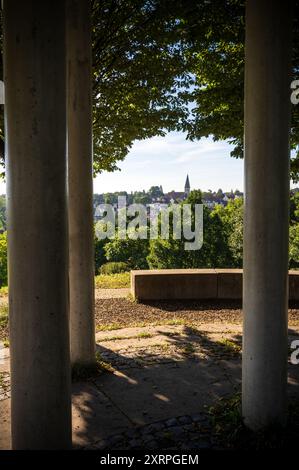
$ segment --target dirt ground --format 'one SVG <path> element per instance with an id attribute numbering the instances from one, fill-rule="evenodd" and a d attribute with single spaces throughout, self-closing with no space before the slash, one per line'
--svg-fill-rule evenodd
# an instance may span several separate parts
<path id="1" fill-rule="evenodd" d="M 122 292 L 123 297 L 119 297 L 107 298 L 108 293 L 96 292 L 95 309 L 95 313 L 96 327 L 97 331 L 122 328 L 132 326 L 144 326 L 154 324 L 180 324 L 201 325 L 205 323 L 229 323 L 242 324 L 242 311 L 240 301 L 153 301 L 145 303 L 137 303 L 128 298 L 126 290 Z M 289 309 L 289 326 L 295 326 L 299 325 L 299 305 L 292 304 Z M 9 332 L 8 325 L 0 325 L 0 340 L 7 339 Z"/>
<path id="2" fill-rule="evenodd" d="M 220 323 L 242 323 L 242 311 L 240 301 L 171 301 L 153 301 L 145 303 L 136 303 L 126 298 L 111 299 L 97 298 L 96 303 L 96 324 L 99 330 L 110 324 L 121 327 L 128 326 L 133 326 L 141 324 L 160 324 L 171 322 L 196 324 L 211 323 L 215 322 Z M 299 324 L 299 305 L 292 305 L 289 309 L 289 326 L 294 326 Z"/>

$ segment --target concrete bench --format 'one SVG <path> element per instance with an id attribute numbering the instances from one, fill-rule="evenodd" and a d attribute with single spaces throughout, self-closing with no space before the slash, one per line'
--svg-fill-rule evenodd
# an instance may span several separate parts
<path id="1" fill-rule="evenodd" d="M 242 299 L 242 283 L 243 269 L 160 269 L 158 270 L 149 270 L 131 271 L 131 293 L 133 297 L 139 300 L 161 300 L 196 299 Z M 289 296 L 290 300 L 299 300 L 299 271 L 289 271 Z"/>

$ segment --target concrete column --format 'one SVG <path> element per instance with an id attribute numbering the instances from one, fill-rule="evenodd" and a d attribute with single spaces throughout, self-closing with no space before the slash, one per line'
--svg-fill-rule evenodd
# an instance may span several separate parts
<path id="1" fill-rule="evenodd" d="M 7 181 L 8 211 L 10 339 L 11 366 L 12 445 L 14 449 L 65 449 L 71 446 L 71 418 L 68 307 L 68 244 L 66 190 L 66 85 L 65 62 L 65 2 L 61 0 L 4 0 L 4 27 L 5 49 L 4 55 Z"/>
<path id="2" fill-rule="evenodd" d="M 93 223 L 93 170 L 92 147 L 92 113 L 91 80 L 92 75 L 91 62 L 91 21 L 90 2 L 85 0 L 67 0 L 67 40 L 68 62 L 68 169 L 69 191 L 69 221 L 70 243 L 70 305 L 71 361 L 73 365 L 91 366 L 95 361 L 94 292 L 94 246 Z"/>
<path id="3" fill-rule="evenodd" d="M 286 420 L 287 350 L 288 255 L 289 188 L 290 85 L 291 23 L 290 0 L 271 2 L 267 0 L 248 0 L 246 11 L 245 98 L 245 192 L 243 304 L 244 312 L 243 375 L 243 415 L 247 426 L 255 430 L 277 423 L 284 424 Z"/>

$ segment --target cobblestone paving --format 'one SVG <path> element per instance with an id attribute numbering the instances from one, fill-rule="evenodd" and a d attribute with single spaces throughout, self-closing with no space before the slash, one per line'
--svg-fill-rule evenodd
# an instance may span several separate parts
<path id="1" fill-rule="evenodd" d="M 2 400 L 6 399 L 10 397 L 10 376 L 8 372 L 0 372 L 0 400 Z"/>
<path id="2" fill-rule="evenodd" d="M 174 367 L 181 362 L 186 360 L 186 358 L 190 361 L 195 362 L 201 359 L 205 359 L 207 363 L 211 363 L 211 357 L 204 352 L 201 351 L 200 348 L 196 348 L 191 352 L 182 353 L 173 348 L 163 355 L 163 349 L 157 347 L 151 347 L 140 350 L 131 349 L 130 351 L 124 350 L 118 351 L 117 355 L 109 352 L 101 352 L 101 359 L 109 366 L 116 370 L 123 370 L 137 368 L 146 368 L 154 365 L 163 364 L 172 364 Z M 221 356 L 220 354 L 213 357 L 216 359 L 226 359 L 234 357 L 234 355 Z"/>
<path id="3" fill-rule="evenodd" d="M 116 354 L 112 352 L 101 352 L 100 354 L 102 359 L 106 362 L 110 364 L 118 370 L 133 368 L 140 368 L 149 366 L 155 364 L 163 364 L 179 362 L 186 359 L 187 354 L 189 360 L 195 360 L 199 358 L 207 359 L 207 355 L 201 352 L 199 348 L 194 349 L 194 351 L 185 354 L 173 347 L 169 347 L 167 352 L 163 351 L 163 347 L 157 346 L 152 346 L 152 347 L 137 349 L 132 348 L 129 350 L 119 350 Z"/>
<path id="4" fill-rule="evenodd" d="M 194 328 L 183 326 L 155 326 L 157 327 L 129 328 L 115 332 L 110 332 L 110 336 L 105 336 L 105 332 L 97 333 L 97 350 L 102 360 L 110 364 L 118 370 L 129 368 L 137 368 L 150 366 L 154 364 L 159 364 L 176 363 L 187 360 L 194 361 L 203 360 L 208 362 L 212 360 L 237 358 L 240 357 L 241 343 L 241 338 L 238 330 L 229 333 L 209 332 L 200 331 Z M 120 331 L 124 331 L 121 336 Z"/>
<path id="5" fill-rule="evenodd" d="M 73 404 L 76 410 L 73 416 L 74 446 L 89 449 L 112 450 L 141 449 L 195 450 L 219 448 L 208 411 L 211 401 L 208 396 L 210 392 L 212 398 L 233 393 L 240 388 L 241 325 L 213 323 L 198 327 L 182 325 L 161 325 L 125 328 L 112 331 L 101 331 L 96 334 L 97 347 L 103 370 L 110 371 L 78 384 L 77 390 L 73 386 Z M 4 400 L 10 397 L 9 368 L 4 364 L 0 370 L 0 399 L 4 405 Z M 290 375 L 295 389 L 298 383 L 297 377 Z M 290 338 L 297 335 L 298 331 L 292 330 Z M 186 393 L 190 394 L 186 402 Z M 179 384 L 182 388 L 179 394 Z M 168 403 L 164 399 L 169 397 Z"/>
<path id="6" fill-rule="evenodd" d="M 86 448 L 97 450 L 129 450 L 148 449 L 189 450 L 214 449 L 218 448 L 217 442 L 213 436 L 213 434 L 210 420 L 207 414 L 203 413 L 199 413 L 190 416 L 188 415 L 172 418 L 131 429 L 121 434 L 113 435 Z"/>
<path id="7" fill-rule="evenodd" d="M 175 367 L 181 363 L 186 361 L 206 363 L 212 366 L 220 360 L 231 359 L 240 359 L 240 329 L 234 325 L 234 331 L 227 330 L 224 335 L 221 325 L 220 332 L 213 326 L 210 331 L 201 331 L 183 326 L 160 326 L 155 327 L 131 328 L 109 332 L 102 332 L 97 334 L 98 351 L 102 360 L 115 370 L 148 369 L 156 365 L 166 365 L 171 364 Z M 122 433 L 114 434 L 87 447 L 89 449 L 109 450 L 144 449 L 193 450 L 201 449 L 218 448 L 217 442 L 213 435 L 212 428 L 208 412 L 201 412 L 196 414 L 173 417 L 141 426 L 137 426 Z"/>

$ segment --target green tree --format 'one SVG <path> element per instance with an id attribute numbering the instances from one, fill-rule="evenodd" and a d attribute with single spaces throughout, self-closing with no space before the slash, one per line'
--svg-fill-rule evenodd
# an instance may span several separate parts
<path id="1" fill-rule="evenodd" d="M 1 195 L 0 198 L 0 230 L 5 231 L 6 231 L 7 227 L 6 218 L 6 199 L 5 195 Z"/>
<path id="2" fill-rule="evenodd" d="M 165 134 L 172 130 L 186 130 L 189 139 L 197 139 L 211 135 L 217 140 L 228 140 L 234 144 L 233 156 L 243 157 L 244 48 L 245 24 L 244 17 L 246 0 L 119 0 L 90 0 L 92 4 L 93 84 L 94 172 L 98 173 L 104 170 L 113 171 L 117 168 L 117 162 L 124 159 L 134 141 Z M 298 125 L 299 107 L 293 106 L 291 139 L 292 149 L 297 148 L 297 156 L 291 161 L 291 175 L 296 181 L 299 173 L 299 129 Z M 293 78 L 299 77 L 299 0 L 294 0 Z M 0 144 L 4 141 L 3 106 L 0 115 Z M 0 155 L 4 158 L 4 146 L 0 145 Z M 0 78 L 2 74 L 2 63 L 0 59 Z M 2 31 L 0 31 L 0 42 L 2 46 Z M 194 106 L 190 114 L 190 102 Z"/>
<path id="3" fill-rule="evenodd" d="M 132 145 L 133 141 L 147 138 L 157 135 L 165 135 L 167 131 L 181 128 L 188 113 L 187 101 L 185 91 L 193 80 L 186 71 L 186 57 L 183 52 L 184 48 L 182 30 L 181 0 L 86 0 L 92 3 L 92 54 L 93 68 L 92 72 L 93 104 L 94 168 L 95 174 L 104 170 L 111 171 L 117 169 L 116 162 L 124 159 Z M 4 162 L 4 129 L 3 106 L 0 106 L 0 159 Z M 0 46 L 2 51 L 2 12 L 0 8 Z M 0 79 L 3 75 L 2 53 L 0 54 Z"/>
<path id="4" fill-rule="evenodd" d="M 161 186 L 153 186 L 149 189 L 148 193 L 151 199 L 154 198 L 158 198 L 164 195 L 163 194 L 163 193 L 160 187 Z"/>
<path id="5" fill-rule="evenodd" d="M 220 217 L 228 244 L 228 248 L 231 256 L 231 263 L 230 267 L 242 268 L 243 260 L 243 198 L 238 198 L 236 199 L 230 200 L 226 206 L 216 205 L 212 213 L 216 214 Z"/>
<path id="6" fill-rule="evenodd" d="M 243 157 L 244 89 L 244 68 L 245 56 L 244 52 L 245 34 L 245 0 L 204 1 L 204 12 L 200 8 L 196 11 L 203 14 L 202 21 L 195 13 L 191 16 L 186 13 L 186 31 L 189 31 L 190 43 L 189 56 L 196 82 L 193 94 L 195 105 L 193 109 L 193 115 L 188 124 L 188 137 L 193 140 L 212 135 L 215 140 L 227 140 L 235 146 L 230 155 L 237 157 Z M 299 171 L 299 106 L 292 106 L 291 146 L 297 152 L 291 163 L 291 176 L 294 181 L 298 181 Z M 294 0 L 293 45 L 293 79 L 298 78 L 299 74 L 299 0 Z M 195 29 L 196 21 L 201 21 L 201 28 Z M 207 28 L 203 29 L 206 22 Z"/>
<path id="7" fill-rule="evenodd" d="M 297 223 L 290 226 L 289 239 L 289 267 L 292 268 L 299 268 L 299 223 Z"/>
<path id="8" fill-rule="evenodd" d="M 148 193 L 142 192 L 135 192 L 133 196 L 133 202 L 137 204 L 141 204 L 145 205 L 150 203 L 151 201 L 151 199 Z"/>
<path id="9" fill-rule="evenodd" d="M 95 270 L 95 274 L 98 274 L 101 266 L 107 262 L 107 261 L 104 248 L 108 240 L 106 239 L 99 239 L 95 237 L 94 242 L 94 252 Z"/>
<path id="10" fill-rule="evenodd" d="M 290 217 L 289 238 L 289 268 L 299 268 L 299 193 L 296 189 L 295 192 L 291 193 L 290 204 Z"/>
<path id="11" fill-rule="evenodd" d="M 297 223 L 299 222 L 299 191 L 297 190 L 292 194 L 291 192 L 290 203 L 290 224 Z"/>
<path id="12" fill-rule="evenodd" d="M 104 249 L 106 258 L 108 262 L 126 262 L 130 269 L 148 269 L 147 257 L 149 250 L 149 243 L 148 239 L 131 239 L 128 235 L 125 239 L 121 239 L 117 237 L 113 239 L 108 241 L 105 245 Z"/>
<path id="13" fill-rule="evenodd" d="M 228 247 L 227 237 L 221 220 L 217 213 L 212 213 L 205 205 L 203 208 L 203 244 L 200 250 L 185 250 L 185 241 L 183 238 L 179 240 L 173 238 L 172 233 L 172 224 L 170 223 L 171 229 L 169 239 L 162 239 L 160 238 L 150 241 L 150 252 L 148 257 L 148 261 L 150 268 L 202 268 L 229 267 L 231 260 L 231 256 Z M 195 204 L 202 204 L 202 198 L 200 190 L 194 190 L 182 204 L 181 209 L 184 204 L 191 204 L 192 218 L 192 228 L 194 231 L 194 224 Z"/>
<path id="14" fill-rule="evenodd" d="M 188 114 L 186 90 L 192 82 L 192 78 L 186 71 L 186 59 L 182 37 L 181 1 L 173 0 L 118 0 L 93 0 L 93 72 L 94 120 L 93 124 L 94 134 L 94 172 L 105 170 L 112 171 L 117 168 L 116 162 L 125 158 L 134 140 L 144 139 L 157 135 L 164 135 L 168 131 L 181 128 Z"/>

